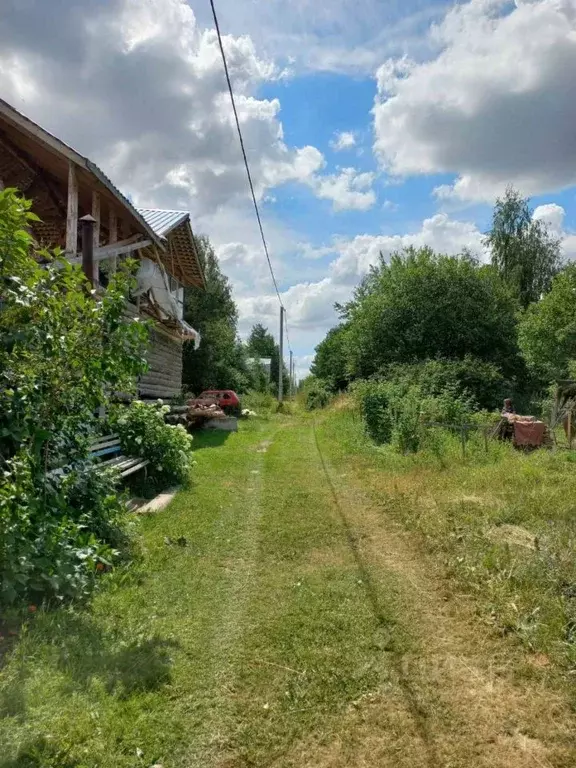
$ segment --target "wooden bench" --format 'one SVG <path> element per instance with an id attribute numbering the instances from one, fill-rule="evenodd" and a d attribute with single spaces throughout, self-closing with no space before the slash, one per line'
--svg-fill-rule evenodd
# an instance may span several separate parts
<path id="1" fill-rule="evenodd" d="M 110 434 L 94 440 L 90 447 L 90 454 L 92 458 L 112 457 L 102 460 L 99 464 L 100 467 L 113 467 L 118 470 L 123 478 L 133 474 L 141 469 L 145 469 L 150 461 L 134 457 L 128 457 L 122 454 L 119 435 L 114 434 Z"/>

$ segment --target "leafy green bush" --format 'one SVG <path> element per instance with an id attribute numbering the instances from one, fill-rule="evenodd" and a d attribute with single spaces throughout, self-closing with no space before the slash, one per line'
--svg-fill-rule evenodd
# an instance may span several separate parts
<path id="1" fill-rule="evenodd" d="M 36 217 L 30 213 L 30 203 L 18 197 L 14 189 L 0 192 L 0 576 L 0 601 L 11 603 L 22 600 L 61 599 L 87 594 L 97 574 L 116 554 L 114 547 L 126 539 L 121 526 L 122 505 L 116 493 L 115 478 L 108 473 L 100 475 L 88 460 L 90 440 L 98 430 L 97 407 L 108 405 L 112 391 L 133 391 L 137 375 L 145 370 L 146 326 L 124 318 L 125 301 L 133 282 L 128 264 L 113 276 L 105 293 L 96 298 L 80 267 L 71 265 L 56 252 L 36 251 L 28 226 Z"/>
<path id="2" fill-rule="evenodd" d="M 492 267 L 480 264 L 465 256 L 448 256 L 436 254 L 428 247 L 418 249 L 408 248 L 403 254 L 395 254 L 389 259 L 382 257 L 378 264 L 370 270 L 355 291 L 352 300 L 338 310 L 346 328 L 343 340 L 347 374 L 351 379 L 365 378 L 382 373 L 386 365 L 438 358 L 463 359 L 468 355 L 497 364 L 507 376 L 518 372 L 519 352 L 516 341 L 517 303 L 508 286 Z"/>
<path id="3" fill-rule="evenodd" d="M 6 463 L 0 493 L 0 600 L 3 604 L 26 600 L 35 604 L 44 598 L 61 600 L 88 594 L 99 571 L 109 567 L 118 553 L 112 546 L 121 541 L 122 529 L 120 523 L 123 507 L 115 492 L 115 477 L 109 473 L 97 476 L 93 468 L 81 468 L 63 476 L 45 477 L 43 487 L 39 486 L 31 471 L 30 463 L 25 456 L 17 456 Z"/>
<path id="4" fill-rule="evenodd" d="M 396 364 L 387 366 L 381 373 L 383 379 L 401 381 L 419 386 L 424 395 L 438 396 L 447 391 L 452 392 L 454 396 L 463 396 L 467 399 L 472 397 L 479 407 L 489 409 L 501 406 L 502 400 L 510 394 L 511 385 L 505 379 L 500 369 L 494 364 L 468 355 L 460 360 L 439 359 L 407 364 Z"/>
<path id="5" fill-rule="evenodd" d="M 164 416 L 170 409 L 160 400 L 153 404 L 148 404 L 141 401 L 134 401 L 127 407 L 120 406 L 113 413 L 112 422 L 119 435 L 123 451 L 130 455 L 136 456 L 149 460 L 160 481 L 186 483 L 193 463 L 192 452 L 192 436 L 188 434 L 182 425 L 169 425 L 165 423 Z"/>
<path id="6" fill-rule="evenodd" d="M 402 453 L 415 452 L 420 448 L 425 422 L 431 422 L 442 424 L 460 424 L 470 420 L 476 408 L 475 401 L 469 396 L 449 388 L 442 390 L 435 396 L 425 394 L 420 386 L 409 384 L 405 379 L 398 381 L 369 380 L 355 383 L 352 389 L 362 415 L 368 435 L 378 444 L 391 443 Z"/>
<path id="7" fill-rule="evenodd" d="M 400 453 L 415 453 L 419 449 L 422 435 L 421 416 L 422 397 L 421 392 L 417 387 L 411 387 L 405 394 L 392 400 L 390 408 L 392 415 L 392 426 L 391 442 Z"/>
<path id="8" fill-rule="evenodd" d="M 268 413 L 272 412 L 277 402 L 273 395 L 268 391 L 251 390 L 242 397 L 242 407 L 255 412 L 259 415 L 262 416 Z"/>
<path id="9" fill-rule="evenodd" d="M 421 413 L 423 421 L 454 425 L 458 425 L 470 421 L 472 415 L 477 409 L 477 405 L 473 397 L 464 392 L 460 392 L 456 387 L 448 386 L 435 396 L 423 396 L 421 403 Z"/>
<path id="10" fill-rule="evenodd" d="M 304 396 L 304 402 L 307 410 L 312 410 L 324 408 L 329 402 L 331 398 L 331 394 L 325 382 L 313 376 L 309 376 L 305 381 L 302 388 Z"/>
<path id="11" fill-rule="evenodd" d="M 368 380 L 356 382 L 352 385 L 352 391 L 357 402 L 369 437 L 378 444 L 388 443 L 391 439 L 393 426 L 392 415 L 389 409 L 391 396 L 389 382 Z"/>

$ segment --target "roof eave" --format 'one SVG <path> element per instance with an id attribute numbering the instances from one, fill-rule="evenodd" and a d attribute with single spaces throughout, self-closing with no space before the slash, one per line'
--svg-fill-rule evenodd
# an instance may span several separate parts
<path id="1" fill-rule="evenodd" d="M 69 161 L 83 168 L 96 177 L 99 182 L 110 192 L 122 206 L 128 209 L 130 213 L 142 227 L 156 245 L 165 250 L 165 244 L 146 222 L 133 205 L 115 186 L 101 170 L 98 166 L 87 158 L 81 155 L 65 143 L 35 123 L 2 99 L 0 99 L 0 114 L 15 125 L 33 136 L 52 151 L 64 157 Z"/>

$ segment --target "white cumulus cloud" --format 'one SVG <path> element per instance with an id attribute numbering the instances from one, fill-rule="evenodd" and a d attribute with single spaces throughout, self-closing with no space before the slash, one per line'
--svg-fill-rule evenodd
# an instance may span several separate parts
<path id="1" fill-rule="evenodd" d="M 415 62 L 407 58 L 389 60 L 377 70 L 378 94 L 374 109 L 375 151 L 383 167 L 396 176 L 452 172 L 458 176 L 454 184 L 441 186 L 436 192 L 441 199 L 491 200 L 511 182 L 529 196 L 576 184 L 576 156 L 574 152 L 574 128 L 576 117 L 576 5 L 573 0 L 536 0 L 511 4 L 505 0 L 474 0 L 453 6 L 440 24 L 433 26 L 429 41 L 438 51 L 431 59 Z"/>
<path id="2" fill-rule="evenodd" d="M 319 342 L 328 328 L 335 324 L 337 319 L 333 303 L 348 301 L 353 288 L 378 260 L 381 253 L 387 258 L 393 253 L 411 245 L 418 247 L 428 245 L 437 251 L 455 255 L 466 249 L 481 258 L 486 256 L 482 242 L 482 234 L 473 223 L 454 220 L 445 214 L 439 214 L 423 221 L 421 227 L 414 233 L 391 235 L 360 235 L 350 240 L 337 239 L 323 251 L 334 251 L 335 257 L 330 264 L 327 275 L 318 280 L 301 281 L 282 292 L 282 300 L 287 309 L 290 325 L 298 332 L 312 332 Z M 275 326 L 278 309 L 278 300 L 271 292 L 263 297 L 246 296 L 240 299 L 239 309 L 245 329 L 257 321 Z"/>
<path id="3" fill-rule="evenodd" d="M 219 207 L 242 204 L 248 200 L 247 182 L 215 31 L 200 26 L 192 9 L 184 0 L 108 0 L 102 3 L 31 0 L 4 0 L 0 17 L 0 95 L 33 119 L 96 161 L 138 205 L 189 209 L 195 218 L 213 213 Z M 302 183 L 340 209 L 367 205 L 362 177 L 339 179 L 323 173 L 325 158 L 314 146 L 290 147 L 284 139 L 279 100 L 258 97 L 260 84 L 282 77 L 283 72 L 258 54 L 250 37 L 225 35 L 223 40 L 257 196 L 262 199 L 269 190 L 288 182 Z"/>
<path id="4" fill-rule="evenodd" d="M 356 145 L 356 138 L 354 132 L 337 132 L 329 144 L 334 151 L 342 151 L 350 149 Z"/>
<path id="5" fill-rule="evenodd" d="M 331 201 L 335 210 L 366 210 L 372 207 L 376 201 L 376 195 L 372 188 L 375 174 L 368 172 L 361 173 L 352 168 L 344 168 L 338 174 L 313 177 L 310 183 L 317 197 Z"/>

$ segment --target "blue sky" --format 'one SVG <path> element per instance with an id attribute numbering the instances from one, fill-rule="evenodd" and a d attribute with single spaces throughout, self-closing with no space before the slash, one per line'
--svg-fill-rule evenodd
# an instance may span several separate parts
<path id="1" fill-rule="evenodd" d="M 300 374 L 305 375 L 316 345 L 336 321 L 333 303 L 343 301 L 377 258 L 414 243 L 456 254 L 466 247 L 486 259 L 482 241 L 494 201 L 510 183 L 531 198 L 535 213 L 561 238 L 566 259 L 576 256 L 576 79 L 576 3 L 572 0 L 467 0 L 449 4 L 422 0 L 334 0 L 322 5 L 313 0 L 216 0 L 245 141 Z M 95 161 L 138 206 L 190 210 L 195 230 L 209 234 L 235 290 L 243 335 L 258 321 L 276 331 L 278 310 L 251 206 L 208 0 L 54 0 L 5 0 L 0 21 L 0 96 Z"/>

